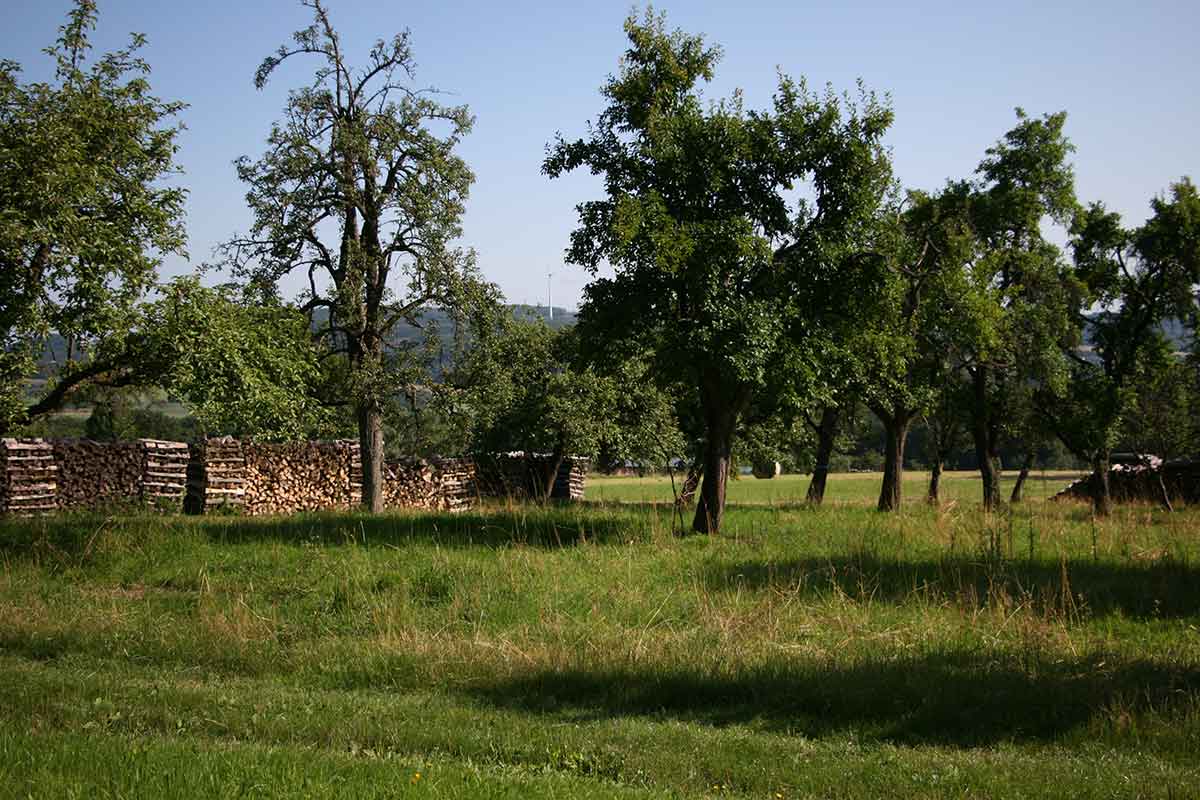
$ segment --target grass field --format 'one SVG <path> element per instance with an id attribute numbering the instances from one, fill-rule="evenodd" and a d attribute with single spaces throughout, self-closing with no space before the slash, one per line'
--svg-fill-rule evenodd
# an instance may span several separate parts
<path id="1" fill-rule="evenodd" d="M 819 510 L 775 504 L 735 506 L 720 537 L 677 537 L 668 507 L 614 503 L 545 509 L 496 507 L 462 515 L 322 515 L 267 519 L 126 516 L 0 523 L 0 797 L 932 797 L 1190 797 L 1200 783 L 1200 508 L 1167 514 L 1151 507 L 1123 507 L 1112 519 L 1094 522 L 1085 505 L 1034 502 L 988 517 L 966 501 L 936 511 L 917 504 L 891 517 L 870 510 L 869 479 L 833 477 L 830 496 L 846 499 Z M 635 486 L 600 480 L 594 494 L 630 499 Z"/>
<path id="2" fill-rule="evenodd" d="M 788 474 L 764 481 L 745 475 L 728 483 L 729 502 L 737 504 L 793 505 L 803 503 L 811 476 Z M 587 483 L 586 495 L 590 500 L 629 502 L 669 502 L 673 499 L 672 480 L 669 476 L 627 477 L 592 476 Z M 859 505 L 878 501 L 882 472 L 832 474 L 827 485 L 826 502 L 836 505 Z M 976 504 L 980 502 L 982 490 L 978 472 L 943 472 L 942 497 L 944 502 Z M 1081 476 L 1079 472 L 1059 471 L 1042 471 L 1030 473 L 1024 492 L 1026 499 L 1043 499 L 1053 495 Z M 930 474 L 922 471 L 907 471 L 904 477 L 904 502 L 910 504 L 924 503 Z M 1001 490 L 1005 499 L 1010 495 L 1017 472 L 1007 472 L 1002 475 Z M 679 488 L 683 476 L 675 475 L 675 490 Z"/>

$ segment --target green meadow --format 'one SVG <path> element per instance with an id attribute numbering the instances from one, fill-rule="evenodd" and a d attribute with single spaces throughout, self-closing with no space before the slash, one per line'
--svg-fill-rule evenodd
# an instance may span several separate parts
<path id="1" fill-rule="evenodd" d="M 681 487 L 684 474 L 639 477 L 591 476 L 587 484 L 586 495 L 589 500 L 605 502 L 660 503 L 671 502 Z M 741 504 L 786 506 L 804 504 L 811 475 L 786 474 L 772 479 L 760 480 L 746 474 L 728 482 L 728 496 L 730 503 Z M 881 472 L 831 474 L 828 481 L 825 502 L 832 505 L 859 505 L 876 503 L 880 489 Z M 978 504 L 982 495 L 978 472 L 943 472 L 941 483 L 942 503 Z M 1042 500 L 1053 496 L 1083 474 L 1070 471 L 1032 471 L 1027 479 L 1023 492 L 1025 500 Z M 924 503 L 927 495 L 929 472 L 906 471 L 903 481 L 904 501 L 911 505 Z M 1016 481 L 1017 472 L 1002 473 L 1001 490 L 1003 497 L 1008 498 Z"/>
<path id="2" fill-rule="evenodd" d="M 988 516 L 977 510 L 978 481 L 955 475 L 940 510 L 923 505 L 920 476 L 906 488 L 912 501 L 900 515 L 880 515 L 872 507 L 878 476 L 832 476 L 827 507 L 803 507 L 804 480 L 734 481 L 727 525 L 719 537 L 682 536 L 661 480 L 601 479 L 589 483 L 589 497 L 607 501 L 546 508 L 495 504 L 467 514 L 317 515 L 277 518 L 111 515 L 0 522 L 0 797 L 1055 797 L 1189 797 L 1200 785 L 1200 510 L 1129 506 L 1095 521 L 1086 505 L 1037 500 L 1067 480 L 1031 480 L 1030 501 Z"/>

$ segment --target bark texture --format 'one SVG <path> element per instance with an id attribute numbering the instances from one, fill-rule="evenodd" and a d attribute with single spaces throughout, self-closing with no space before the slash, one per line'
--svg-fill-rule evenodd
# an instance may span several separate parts
<path id="1" fill-rule="evenodd" d="M 840 422 L 841 410 L 834 405 L 824 409 L 819 423 L 816 427 L 817 441 L 816 462 L 808 489 L 806 500 L 810 505 L 820 506 L 823 502 L 830 466 Z"/>

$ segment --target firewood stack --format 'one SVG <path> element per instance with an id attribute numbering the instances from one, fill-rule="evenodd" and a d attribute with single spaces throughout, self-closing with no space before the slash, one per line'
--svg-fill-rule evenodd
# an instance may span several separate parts
<path id="1" fill-rule="evenodd" d="M 53 447 L 42 439 L 14 438 L 2 438 L 0 444 L 0 513 L 19 516 L 29 516 L 54 512 L 57 506 L 57 486 L 58 468 L 54 460 Z"/>
<path id="2" fill-rule="evenodd" d="M 334 442 L 312 442 L 292 444 L 263 444 L 243 443 L 242 448 L 245 461 L 245 511 L 250 515 L 281 514 L 304 511 L 354 508 L 361 503 L 361 464 L 358 441 L 341 440 Z"/>
<path id="3" fill-rule="evenodd" d="M 186 476 L 189 459 L 189 447 L 185 443 L 148 439 L 138 439 L 142 449 L 141 499 L 144 503 L 161 510 L 178 512 L 182 509 L 186 487 Z"/>
<path id="4" fill-rule="evenodd" d="M 187 498 L 185 502 L 185 512 L 193 514 L 202 514 L 221 506 L 240 507 L 245 503 L 245 459 L 240 441 L 227 436 L 200 441 L 192 446 L 187 474 Z"/>
<path id="5" fill-rule="evenodd" d="M 384 479 L 384 495 L 386 508 L 409 508 L 428 509 L 433 507 L 432 501 L 435 494 L 435 467 L 423 459 L 406 459 L 404 460 L 389 461 L 385 464 Z"/>
<path id="6" fill-rule="evenodd" d="M 439 459 L 432 462 L 418 459 L 391 461 L 386 464 L 384 485 L 385 505 L 390 508 L 413 508 L 456 512 L 470 508 L 476 496 L 474 461 L 467 459 Z"/>
<path id="7" fill-rule="evenodd" d="M 515 451 L 497 454 L 486 459 L 478 469 L 477 480 L 478 492 L 490 496 L 508 497 L 513 499 L 542 498 L 544 491 L 544 479 L 550 458 L 549 454 Z M 584 488 L 590 460 L 580 457 L 566 457 L 559 467 L 551 494 L 551 499 L 580 500 L 584 497 Z"/>
<path id="8" fill-rule="evenodd" d="M 477 475 L 476 465 L 472 459 L 441 459 L 435 462 L 437 493 L 437 509 L 455 513 L 467 510 L 472 506 L 478 496 Z"/>
<path id="9" fill-rule="evenodd" d="M 586 478 L 590 463 L 588 459 L 577 457 L 567 457 L 560 466 L 551 495 L 552 499 L 559 499 L 577 501 L 584 499 Z"/>
<path id="10" fill-rule="evenodd" d="M 58 466 L 58 507 L 65 509 L 98 508 L 111 505 L 126 505 L 141 501 L 141 484 L 144 479 L 144 450 L 140 442 L 101 442 L 89 440 L 54 440 L 52 444 L 55 460 Z"/>
<path id="11" fill-rule="evenodd" d="M 1109 475 L 1110 496 L 1115 503 L 1133 502 L 1162 503 L 1164 489 L 1171 502 L 1200 503 L 1200 458 L 1180 459 L 1166 462 L 1155 456 L 1147 456 L 1139 463 L 1123 463 L 1111 465 Z M 1054 496 L 1054 499 L 1068 499 L 1086 500 L 1091 498 L 1098 487 L 1098 477 L 1093 473 L 1074 482 Z"/>

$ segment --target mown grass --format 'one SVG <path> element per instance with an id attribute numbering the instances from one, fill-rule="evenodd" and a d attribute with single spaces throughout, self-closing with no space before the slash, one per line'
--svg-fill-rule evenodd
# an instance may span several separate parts
<path id="1" fill-rule="evenodd" d="M 673 499 L 672 476 L 631 477 L 595 475 L 587 482 L 586 493 L 589 500 L 621 502 L 668 502 Z M 810 475 L 788 474 L 763 481 L 746 475 L 728 483 L 728 501 L 737 504 L 794 505 L 805 502 Z M 883 474 L 876 472 L 834 474 L 830 478 L 826 493 L 826 502 L 835 505 L 855 505 L 877 501 Z M 942 481 L 942 501 L 952 503 L 978 504 L 981 499 L 981 486 L 978 472 L 957 471 L 944 473 Z M 1032 471 L 1023 491 L 1026 500 L 1041 500 L 1056 494 L 1082 474 L 1069 471 Z M 930 473 L 922 471 L 905 471 L 903 485 L 904 503 L 917 506 L 925 501 Z M 1001 490 L 1003 497 L 1008 498 L 1017 477 L 1015 470 L 1001 474 Z M 675 474 L 674 489 L 678 492 L 684 475 Z"/>
<path id="2" fill-rule="evenodd" d="M 898 516 L 877 515 L 865 500 L 819 510 L 767 505 L 734 507 L 721 537 L 679 537 L 668 506 L 618 504 L 552 508 L 496 507 L 465 515 L 316 515 L 282 519 L 91 516 L 0 525 L 0 796 L 247 796 L 746 797 L 1190 796 L 1200 784 L 1200 511 L 1126 507 L 1109 520 L 1093 521 L 1086 506 L 1035 502 L 989 517 L 963 502 L 937 510 L 914 505 Z"/>

